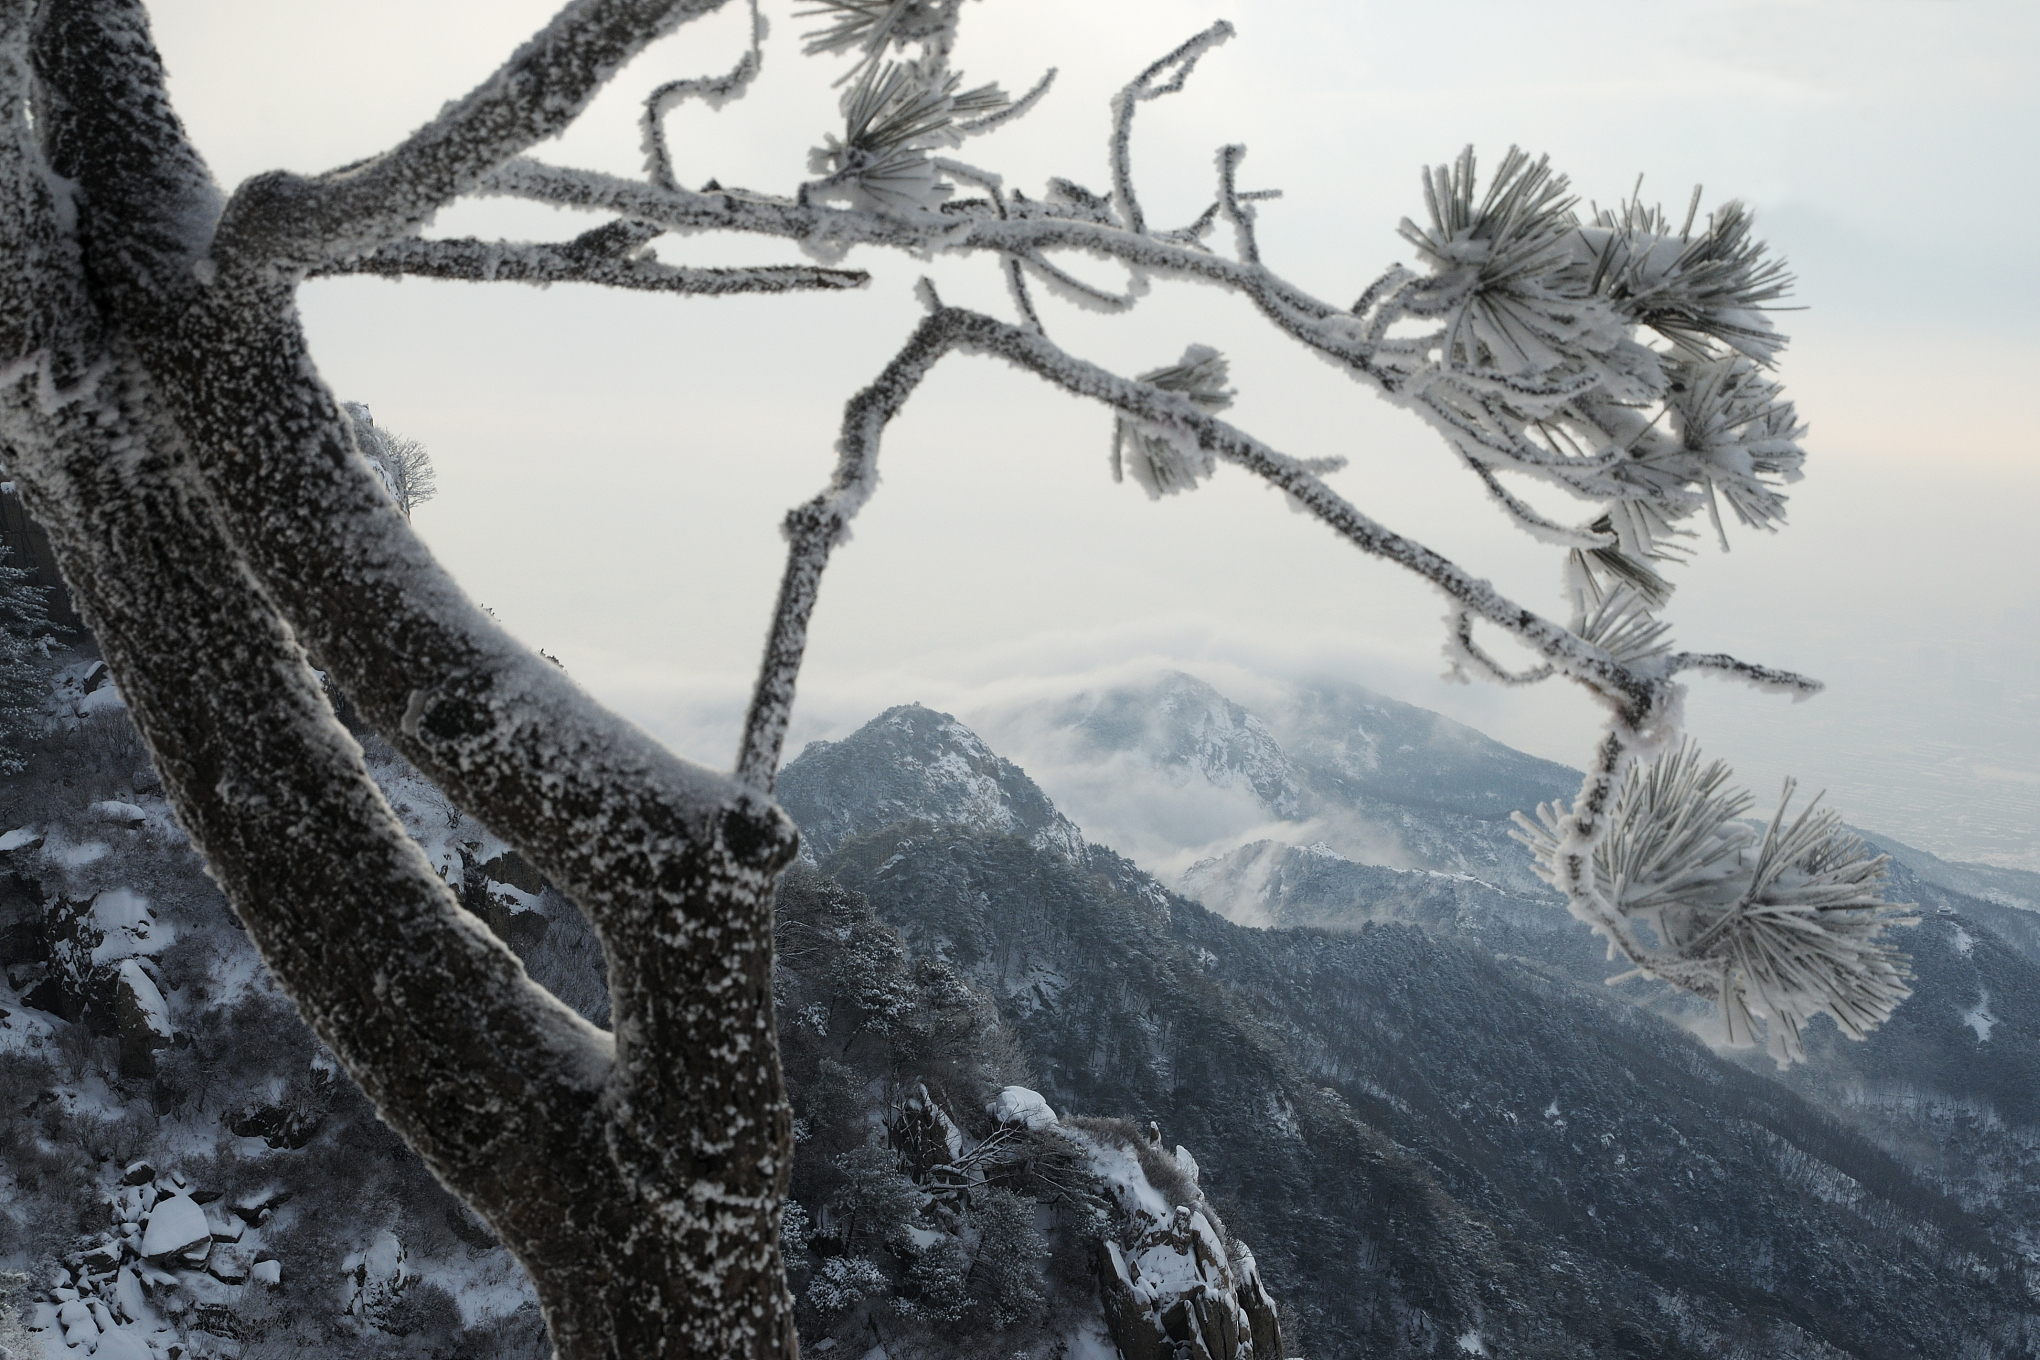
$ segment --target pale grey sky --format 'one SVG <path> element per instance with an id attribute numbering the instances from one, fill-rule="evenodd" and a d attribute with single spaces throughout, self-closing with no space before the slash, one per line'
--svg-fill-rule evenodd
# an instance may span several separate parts
<path id="1" fill-rule="evenodd" d="M 1145 62 L 1219 16 L 1240 27 L 1179 95 L 1142 111 L 1136 159 L 1151 217 L 1188 219 L 1207 201 L 1215 147 L 1246 142 L 1245 183 L 1287 191 L 1262 212 L 1265 257 L 1304 286 L 1341 301 L 1406 252 L 1393 227 L 1421 209 L 1416 172 L 1472 141 L 1491 165 L 1512 141 L 1551 157 L 1586 198 L 1618 199 L 1645 173 L 1646 196 L 1745 197 L 1802 280 L 1782 374 L 1813 431 L 1788 530 L 1700 552 L 1669 612 L 1680 642 L 1820 674 L 1832 689 L 1803 706 L 1699 680 L 1689 705 L 1693 733 L 1767 795 L 1786 772 L 1822 788 L 1856 821 L 1949 855 L 2040 867 L 2040 440 L 2024 407 L 2040 357 L 2031 137 L 2040 123 L 2040 7 L 2023 0 L 1834 0 L 1431 3 L 988 0 L 967 7 L 959 60 L 969 75 L 1024 89 L 1049 64 L 1063 73 L 1047 105 L 968 154 L 1032 193 L 1053 173 L 1103 189 L 1106 99 Z M 874 374 L 914 322 L 913 277 L 930 271 L 950 298 L 1004 311 L 992 265 L 856 256 L 875 284 L 854 296 L 701 300 L 423 283 L 327 282 L 307 288 L 304 307 L 328 381 L 434 452 L 443 491 L 416 523 L 480 601 L 596 691 L 693 756 L 724 764 L 779 570 L 778 518 L 824 480 L 843 399 Z M 1581 695 L 1442 685 L 1437 597 L 1354 553 L 1237 475 L 1158 505 L 1105 472 L 1109 419 L 980 360 L 951 360 L 893 430 L 882 488 L 832 569 L 817 619 L 795 739 L 839 733 L 887 704 L 917 699 L 964 713 L 1015 693 L 1071 688 L 1115 669 L 1170 663 L 1207 675 L 1344 676 L 1459 717 L 1538 755 L 1580 763 L 1596 717 Z M 178 0 L 154 6 L 179 108 L 225 183 L 276 166 L 312 171 L 374 153 L 480 78 L 551 10 L 538 0 L 358 0 L 346 6 Z M 1192 340 L 1234 357 L 1239 422 L 1290 453 L 1352 457 L 1334 484 L 1375 515 L 1479 569 L 1534 607 L 1558 611 L 1556 554 L 1506 527 L 1423 428 L 1278 338 L 1243 305 L 1209 290 L 1162 287 L 1126 321 L 1050 310 L 1051 334 L 1073 351 L 1128 372 L 1173 359 Z M 832 65 L 799 56 L 794 6 L 773 3 L 764 78 L 743 103 L 673 117 L 684 176 L 785 191 L 803 176 L 807 148 L 833 125 Z M 545 159 L 634 172 L 636 100 L 658 80 L 724 68 L 741 49 L 742 15 L 732 7 L 647 53 Z M 587 225 L 541 210 L 477 204 L 446 213 L 436 231 L 559 237 Z M 792 259 L 777 243 L 699 238 L 662 244 L 665 259 L 713 263 Z"/>

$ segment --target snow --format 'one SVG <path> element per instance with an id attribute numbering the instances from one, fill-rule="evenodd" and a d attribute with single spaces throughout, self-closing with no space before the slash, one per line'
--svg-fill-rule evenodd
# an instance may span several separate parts
<path id="1" fill-rule="evenodd" d="M 1975 1032 L 1979 1043 L 1989 1042 L 1991 1033 L 1997 1022 L 1997 1018 L 1992 1015 L 1989 1009 L 1990 996 L 1987 989 L 1983 989 L 1976 1005 L 1962 1015 L 1961 1022 L 1969 1027 Z"/>
<path id="2" fill-rule="evenodd" d="M 140 825 L 148 821 L 148 813 L 141 806 L 128 801 L 109 799 L 95 802 L 89 805 L 89 811 L 102 820 L 130 826 Z"/>
<path id="3" fill-rule="evenodd" d="M 77 710 L 81 717 L 101 712 L 124 710 L 126 705 L 116 686 L 108 683 L 86 695 L 78 702 Z"/>
<path id="4" fill-rule="evenodd" d="M 280 1285 L 281 1263 L 274 1259 L 255 1263 L 251 1269 L 249 1277 L 251 1283 L 259 1283 L 273 1287 Z"/>
<path id="5" fill-rule="evenodd" d="M 140 955 L 152 955 L 158 953 L 176 939 L 174 927 L 156 924 L 148 899 L 128 889 L 118 888 L 97 894 L 87 918 L 104 936 L 92 951 L 92 963 L 97 966 Z"/>
<path id="6" fill-rule="evenodd" d="M 1158 1224 L 1169 1221 L 1173 1208 L 1147 1179 L 1133 1150 L 1115 1143 L 1093 1138 L 1079 1130 L 1065 1129 L 1066 1133 L 1085 1151 L 1091 1172 L 1107 1185 L 1124 1211 Z"/>
<path id="7" fill-rule="evenodd" d="M 202 1242 L 210 1243 L 211 1233 L 202 1208 L 184 1194 L 173 1194 L 159 1200 L 150 1214 L 139 1253 L 146 1258 L 157 1258 L 182 1252 Z"/>
<path id="8" fill-rule="evenodd" d="M 122 1327 L 104 1332 L 94 1353 L 95 1360 L 155 1360 L 154 1354 L 148 1346 L 131 1331 Z"/>
<path id="9" fill-rule="evenodd" d="M 40 833 L 29 827 L 20 827 L 0 835 L 0 854 L 35 844 L 43 838 Z"/>
<path id="10" fill-rule="evenodd" d="M 1469 1329 L 1457 1339 L 1457 1347 L 1464 1354 L 1484 1357 L 1488 1355 L 1483 1339 L 1477 1329 Z"/>
<path id="11" fill-rule="evenodd" d="M 110 847 L 103 842 L 89 841 L 81 844 L 63 847 L 54 855 L 62 866 L 68 869 L 80 868 L 98 861 L 109 853 Z"/>
<path id="12" fill-rule="evenodd" d="M 85 1346 L 89 1352 L 100 1333 L 89 1307 L 81 1300 L 73 1299 L 59 1305 L 57 1320 L 62 1329 L 66 1346 Z"/>
<path id="13" fill-rule="evenodd" d="M 1001 1124 L 1022 1124 L 1032 1132 L 1058 1124 L 1058 1118 L 1040 1094 L 1024 1087 L 1007 1086 L 987 1106 L 987 1111 Z"/>
<path id="14" fill-rule="evenodd" d="M 132 997 L 150 1034 L 167 1042 L 175 1037 L 169 1019 L 167 1006 L 159 990 L 138 961 L 131 958 L 120 963 L 120 984 Z"/>
<path id="15" fill-rule="evenodd" d="M 157 1321 L 156 1316 L 143 1291 L 140 1283 L 132 1270 L 123 1265 L 116 1275 L 114 1299 L 121 1313 L 132 1322 L 144 1325 Z"/>
<path id="16" fill-rule="evenodd" d="M 1066 1360 L 1119 1360 L 1120 1353 L 1110 1336 L 1102 1316 L 1088 1316 L 1063 1337 L 1060 1353 Z"/>
<path id="17" fill-rule="evenodd" d="M 8 1052 L 41 1049 L 49 1042 L 54 1032 L 49 1023 L 24 1011 L 6 1011 L 0 1014 L 0 1052 Z"/>
<path id="18" fill-rule="evenodd" d="M 1954 929 L 1953 946 L 1958 954 L 1965 957 L 1970 956 L 1976 941 L 1962 926 L 1957 925 Z"/>

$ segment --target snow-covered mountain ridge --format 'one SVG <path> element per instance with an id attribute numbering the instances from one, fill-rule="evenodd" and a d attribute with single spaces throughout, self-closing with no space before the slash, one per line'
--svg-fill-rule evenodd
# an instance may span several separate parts
<path id="1" fill-rule="evenodd" d="M 1459 724 L 1356 686 L 1294 685 L 1270 689 L 1262 712 L 1252 711 L 1193 675 L 1165 671 L 1150 678 L 1063 698 L 992 709 L 974 717 L 995 745 L 1017 755 L 1089 836 L 1129 854 L 1172 880 L 1194 862 L 1219 857 L 1245 843 L 1268 838 L 1292 844 L 1323 843 L 1351 860 L 1392 868 L 1467 873 L 1532 896 L 1545 892 L 1510 833 L 1509 814 L 1579 790 L 1578 772 L 1517 752 Z"/>

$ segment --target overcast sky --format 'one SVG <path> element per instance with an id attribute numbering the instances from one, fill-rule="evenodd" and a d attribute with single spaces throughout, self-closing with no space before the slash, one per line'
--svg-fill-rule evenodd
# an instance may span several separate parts
<path id="1" fill-rule="evenodd" d="M 1692 731 L 1761 791 L 1794 772 L 1859 822 L 1948 855 L 2040 868 L 2040 440 L 2028 409 L 2040 360 L 2032 134 L 2040 124 L 2040 8 L 2026 0 L 1772 0 L 1762 3 L 1439 3 L 988 0 L 967 6 L 958 59 L 970 77 L 1025 89 L 1050 64 L 1062 72 L 1046 106 L 967 154 L 1032 193 L 1052 174 L 1104 189 L 1106 100 L 1146 62 L 1219 16 L 1240 28 L 1178 96 L 1142 109 L 1136 168 L 1151 219 L 1190 219 L 1208 202 L 1214 149 L 1246 142 L 1245 185 L 1286 191 L 1262 211 L 1265 259 L 1306 288 L 1342 303 L 1406 250 L 1393 228 L 1422 209 L 1416 171 L 1474 143 L 1490 166 L 1512 142 L 1550 156 L 1586 199 L 1649 198 L 1745 198 L 1801 280 L 1782 374 L 1813 432 L 1787 530 L 1700 552 L 1668 613 L 1681 644 L 1805 670 L 1832 687 L 1805 705 L 1697 680 L 1689 705 Z M 993 265 L 856 256 L 875 284 L 853 295 L 707 300 L 421 283 L 319 282 L 303 298 L 322 370 L 338 392 L 432 449 L 442 492 L 415 522 L 480 601 L 587 685 L 690 755 L 724 765 L 780 568 L 779 517 L 824 481 L 843 400 L 876 372 L 914 323 L 913 278 L 931 272 L 949 299 L 1006 313 Z M 1596 715 L 1577 691 L 1508 692 L 1440 683 L 1440 600 L 1427 588 L 1353 552 L 1236 473 L 1159 505 L 1108 478 L 1109 418 L 983 360 L 949 360 L 887 438 L 883 487 L 830 571 L 813 636 L 795 741 L 845 732 L 888 704 L 918 699 L 959 713 L 1160 663 L 1227 678 L 1347 678 L 1459 717 L 1525 750 L 1580 764 Z M 533 0 L 355 0 L 347 6 L 180 0 L 153 6 L 179 109 L 224 183 L 275 167 L 314 172 L 385 148 L 487 73 L 551 8 Z M 1559 613 L 1557 555 L 1507 527 L 1424 428 L 1271 332 L 1248 308 L 1213 290 L 1164 285 L 1128 320 L 1049 310 L 1055 340 L 1125 373 L 1172 360 L 1194 340 L 1233 357 L 1239 423 L 1291 454 L 1352 458 L 1334 484 L 1371 513 L 1475 568 L 1534 608 Z M 801 57 L 791 7 L 773 3 L 764 77 L 744 102 L 672 118 L 683 177 L 789 192 L 833 117 L 832 63 Z M 626 173 L 638 169 L 635 107 L 655 82 L 726 67 L 741 51 L 744 21 L 733 7 L 648 52 L 545 158 Z M 434 233 L 559 238 L 590 224 L 546 211 L 484 203 L 444 213 Z M 667 260 L 725 264 L 797 258 L 780 243 L 694 237 L 661 244 Z"/>

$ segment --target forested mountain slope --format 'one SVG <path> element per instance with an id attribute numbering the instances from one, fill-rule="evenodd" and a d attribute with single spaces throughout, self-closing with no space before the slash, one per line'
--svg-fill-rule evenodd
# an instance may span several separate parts
<path id="1" fill-rule="evenodd" d="M 1008 764 L 1001 798 L 982 786 L 967 803 L 951 803 L 938 772 L 910 797 L 911 772 L 950 770 L 975 738 L 947 716 L 912 708 L 890 711 L 852 739 L 812 747 L 784 773 L 780 793 L 798 819 L 821 787 L 845 836 L 821 866 L 868 897 L 910 944 L 992 991 L 1052 1101 L 1092 1109 L 1114 1094 L 1197 1150 L 1227 1222 L 1254 1243 L 1271 1286 L 1296 1313 L 1313 1355 L 1423 1354 L 1442 1339 L 1478 1338 L 1496 1355 L 1894 1355 L 2028 1353 L 2032 1311 L 2014 1238 L 1911 1165 L 1769 1073 L 1717 1055 L 1669 1020 L 1578 981 L 1593 957 L 1560 909 L 1538 930 L 1534 904 L 1480 884 L 1425 873 L 1384 910 L 1379 870 L 1346 880 L 1370 918 L 1338 931 L 1242 928 L 1174 894 L 1121 858 L 1093 847 L 1080 859 L 1039 842 L 1039 817 L 981 817 L 979 809 L 1037 807 L 1036 794 Z M 860 817 L 841 800 L 870 751 L 884 749 L 888 800 Z"/>

